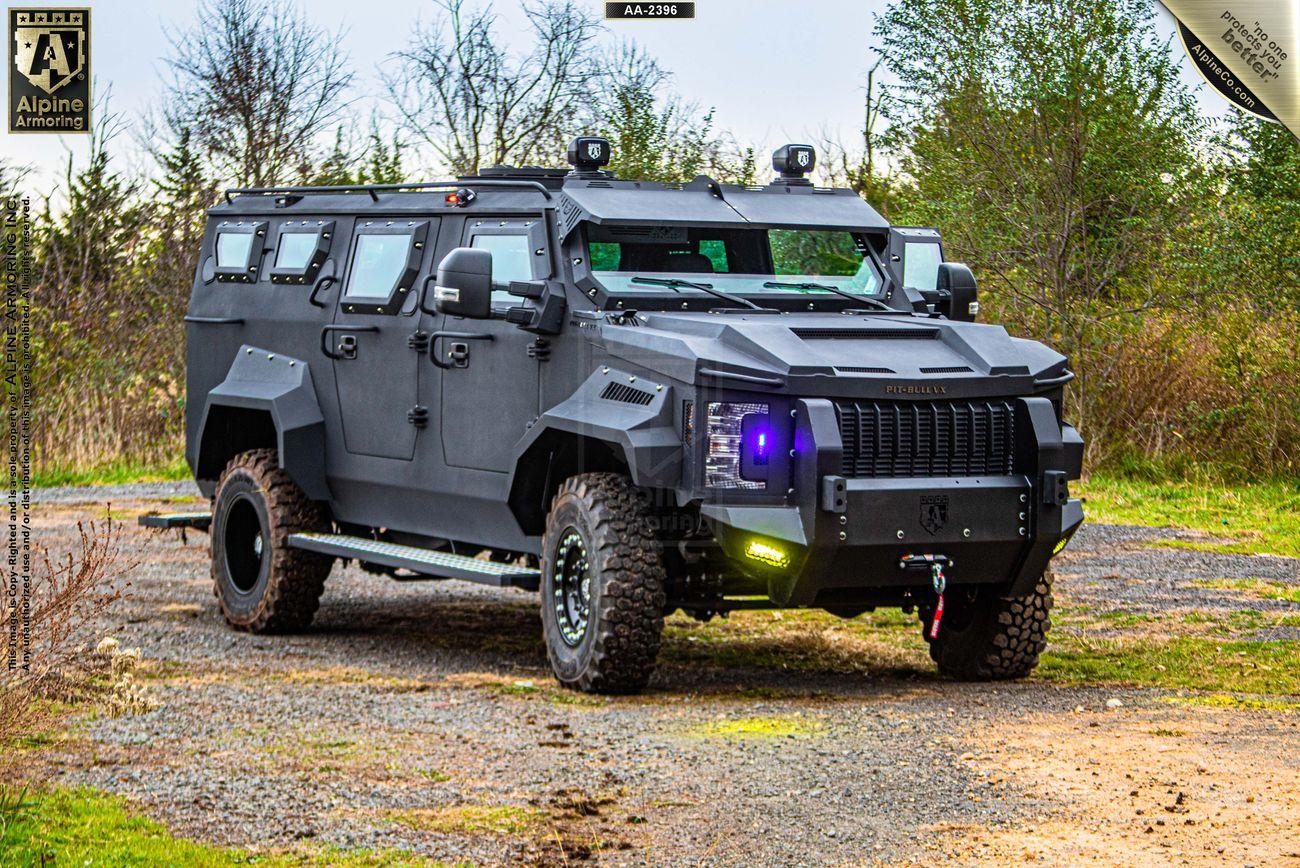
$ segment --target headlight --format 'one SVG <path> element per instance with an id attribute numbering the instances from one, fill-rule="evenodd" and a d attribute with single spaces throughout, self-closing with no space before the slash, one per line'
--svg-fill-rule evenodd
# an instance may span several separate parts
<path id="1" fill-rule="evenodd" d="M 768 457 L 773 447 L 773 436 L 769 422 L 769 404 L 712 402 L 707 405 L 707 432 L 706 485 L 715 488 L 744 489 L 758 490 L 765 489 Z"/>

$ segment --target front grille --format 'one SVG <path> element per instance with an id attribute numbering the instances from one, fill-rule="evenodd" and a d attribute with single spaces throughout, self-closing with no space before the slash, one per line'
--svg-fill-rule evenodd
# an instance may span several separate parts
<path id="1" fill-rule="evenodd" d="M 914 402 L 840 401 L 836 405 L 843 446 L 842 476 L 850 477 L 910 477 L 1008 475 L 1014 473 L 1014 409 L 1007 400 Z"/>

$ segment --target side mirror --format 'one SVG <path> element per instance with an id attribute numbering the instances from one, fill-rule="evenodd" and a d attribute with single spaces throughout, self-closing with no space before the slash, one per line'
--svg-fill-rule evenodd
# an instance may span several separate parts
<path id="1" fill-rule="evenodd" d="M 944 262 L 939 265 L 936 286 L 947 310 L 942 312 L 951 320 L 973 322 L 979 311 L 979 306 L 976 280 L 972 272 L 965 264 L 953 262 Z"/>
<path id="2" fill-rule="evenodd" d="M 492 274 L 492 260 L 490 251 L 480 249 L 461 247 L 453 250 L 442 260 L 437 269 L 434 296 L 435 307 L 438 313 L 485 320 L 491 316 Z"/>

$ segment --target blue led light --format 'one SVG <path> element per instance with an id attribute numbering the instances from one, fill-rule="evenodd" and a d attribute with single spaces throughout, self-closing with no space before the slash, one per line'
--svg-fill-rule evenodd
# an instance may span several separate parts
<path id="1" fill-rule="evenodd" d="M 768 462 L 771 441 L 770 432 L 766 425 L 766 420 L 755 422 L 750 432 L 751 436 L 750 447 L 753 465 L 757 467 L 765 466 Z"/>

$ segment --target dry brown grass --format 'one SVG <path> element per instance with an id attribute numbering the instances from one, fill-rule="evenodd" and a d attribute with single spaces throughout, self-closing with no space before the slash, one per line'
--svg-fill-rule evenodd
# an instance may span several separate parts
<path id="1" fill-rule="evenodd" d="M 114 708 L 125 709 L 146 701 L 132 680 L 139 653 L 121 649 L 113 639 L 90 646 L 89 625 L 122 597 L 128 584 L 119 578 L 130 566 L 123 563 L 117 528 L 111 519 L 79 525 L 76 551 L 59 560 L 44 552 L 37 558 L 32 577 L 29 621 L 14 636 L 6 629 L 1 640 L 6 666 L 0 673 L 0 745 L 9 745 L 51 729 L 71 704 L 101 699 Z"/>

